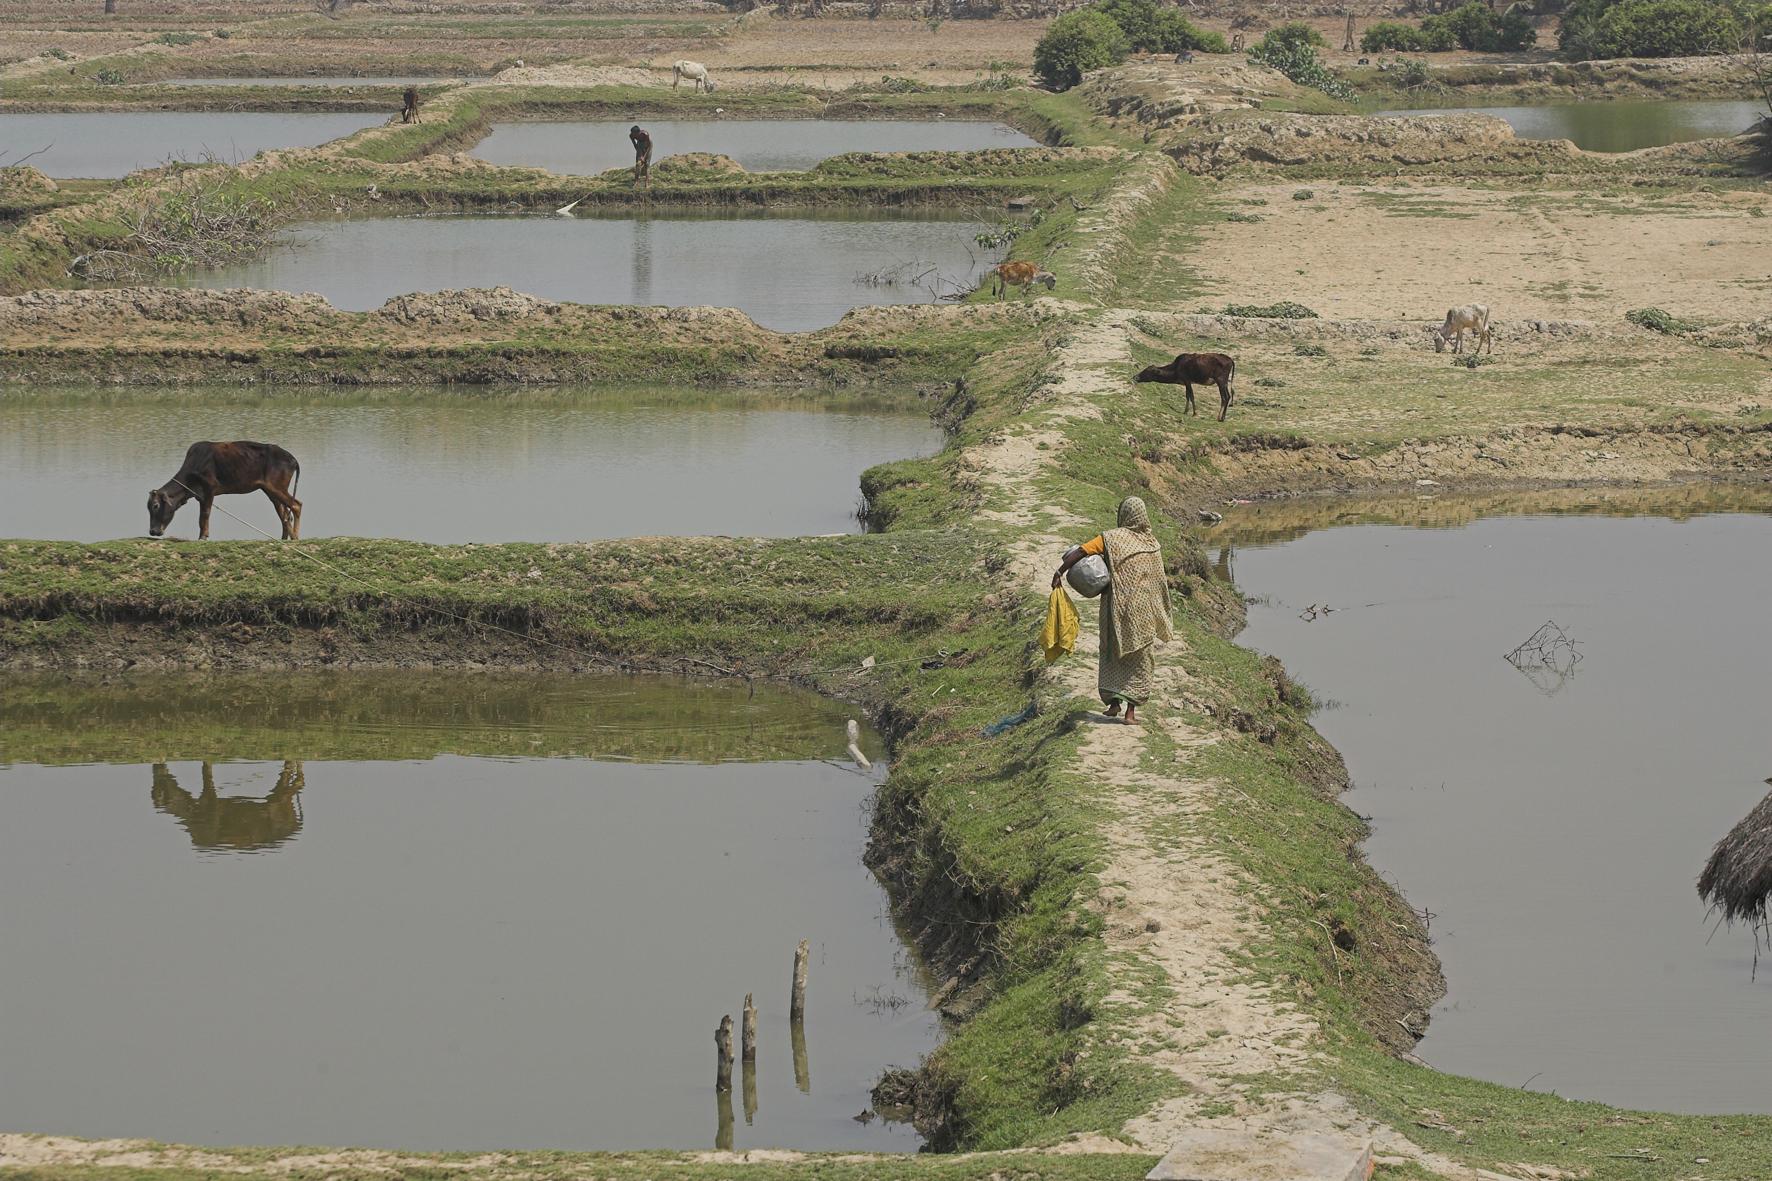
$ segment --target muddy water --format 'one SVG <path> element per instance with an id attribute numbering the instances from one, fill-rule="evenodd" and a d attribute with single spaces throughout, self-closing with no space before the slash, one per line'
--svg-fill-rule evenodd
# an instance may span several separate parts
<path id="1" fill-rule="evenodd" d="M 1367 858 L 1425 911 L 1450 989 L 1417 1052 L 1436 1067 L 1501 1083 L 1623 1105 L 1695 1112 L 1767 1111 L 1772 1063 L 1772 972 L 1753 977 L 1753 938 L 1743 930 L 1713 932 L 1693 884 L 1713 844 L 1764 796 L 1772 759 L 1765 732 L 1765 672 L 1772 662 L 1764 589 L 1772 578 L 1772 516 L 1736 513 L 1684 519 L 1573 516 L 1485 519 L 1441 529 L 1354 524 L 1220 556 L 1244 593 L 1258 597 L 1240 642 L 1277 656 L 1325 702 L 1314 724 L 1344 755 L 1355 786 L 1345 802 L 1373 819 Z M 1555 667 L 1518 670 L 1501 657 L 1550 619 L 1581 643 L 1572 676 Z M 1311 605 L 1335 608 L 1307 622 Z"/>
<path id="2" fill-rule="evenodd" d="M 206 1143 L 366 1145 L 422 1149 L 715 1147 L 912 1150 L 917 1137 L 904 1126 L 855 1122 L 882 1067 L 913 1063 L 936 1044 L 939 1027 L 861 854 L 874 778 L 819 761 L 842 751 L 842 709 L 787 691 L 616 679 L 281 674 L 275 679 L 148 680 L 79 690 L 14 678 L 0 688 L 0 935 L 9 961 L 0 1009 L 0 1106 L 9 1129 Z M 760 1043 L 752 1117 L 736 1078 L 730 1130 L 722 1134 L 710 1034 L 722 1014 L 738 1016 L 747 991 L 757 995 Z M 786 1006 L 792 952 L 801 937 L 813 941 L 801 1087 Z"/>
<path id="3" fill-rule="evenodd" d="M 54 178 L 114 178 L 171 161 L 200 161 L 211 158 L 237 163 L 268 149 L 318 145 L 385 121 L 385 116 L 368 113 L 272 113 L 102 112 L 19 114 L 8 112 L 0 121 L 0 152 L 12 158 L 47 148 L 29 163 Z"/>
<path id="4" fill-rule="evenodd" d="M 334 398 L 282 389 L 260 392 L 206 391 L 169 395 L 9 395 L 0 399 L 0 536 L 97 541 L 145 532 L 147 493 L 174 475 L 189 443 L 201 439 L 255 439 L 280 443 L 300 461 L 304 537 L 355 535 L 443 542 L 554 541 L 661 535 L 800 535 L 855 531 L 859 473 L 878 462 L 934 453 L 943 436 L 918 409 L 862 401 L 774 400 L 667 389 L 507 394 L 457 392 Z M 268 498 L 256 495 L 222 498 L 212 518 L 212 538 L 252 539 L 280 529 Z M 196 508 L 187 505 L 174 520 L 174 535 L 196 536 Z"/>
<path id="5" fill-rule="evenodd" d="M 655 164 L 668 156 L 689 152 L 719 153 L 733 158 L 748 171 L 807 169 L 829 156 L 850 152 L 960 151 L 990 148 L 1038 146 L 1029 136 L 999 123 L 957 120 L 652 120 L 638 120 L 653 138 Z M 541 167 L 558 173 L 584 175 L 633 165 L 633 152 L 627 137 L 634 120 L 499 123 L 471 154 L 496 164 Z"/>
<path id="6" fill-rule="evenodd" d="M 804 212 L 791 216 L 727 216 L 431 217 L 310 223 L 287 234 L 284 246 L 253 262 L 191 276 L 187 284 L 212 288 L 242 287 L 319 293 L 344 310 L 371 310 L 397 294 L 503 285 L 539 297 L 580 303 L 736 307 L 764 327 L 786 332 L 827 327 L 857 305 L 930 303 L 941 293 L 972 287 L 980 270 L 996 261 L 972 241 L 985 224 L 927 214 L 813 216 Z M 887 271 L 891 282 L 869 283 L 863 277 Z"/>
<path id="7" fill-rule="evenodd" d="M 1585 151 L 1620 152 L 1708 138 L 1732 136 L 1748 129 L 1764 110 L 1752 102 L 1721 100 L 1694 100 L 1690 101 L 1597 102 L 1558 105 L 1423 109 L 1381 112 L 1388 116 L 1423 116 L 1461 114 L 1486 114 L 1506 120 L 1520 137 L 1530 139 L 1569 139 Z"/>

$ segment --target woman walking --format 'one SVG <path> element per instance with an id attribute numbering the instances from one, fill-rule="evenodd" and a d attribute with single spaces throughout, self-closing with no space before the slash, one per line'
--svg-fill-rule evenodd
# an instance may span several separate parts
<path id="1" fill-rule="evenodd" d="M 1147 509 L 1141 497 L 1128 497 L 1118 506 L 1117 526 L 1066 553 L 1051 582 L 1058 588 L 1070 567 L 1087 555 L 1105 555 L 1112 581 L 1101 597 L 1098 687 L 1108 717 L 1119 717 L 1123 705 L 1125 724 L 1137 724 L 1136 709 L 1148 700 L 1154 688 L 1154 643 L 1172 639 L 1171 606 L 1160 546 L 1151 528 Z"/>

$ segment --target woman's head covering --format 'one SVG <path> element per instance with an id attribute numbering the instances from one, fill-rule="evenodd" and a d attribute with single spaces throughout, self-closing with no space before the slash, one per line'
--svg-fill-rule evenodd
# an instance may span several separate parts
<path id="1" fill-rule="evenodd" d="M 1147 506 L 1141 497 L 1131 496 L 1124 499 L 1118 507 L 1117 526 L 1149 533 L 1151 526 Z"/>
<path id="2" fill-rule="evenodd" d="M 1159 543 L 1152 532 L 1148 508 L 1140 497 L 1134 496 L 1122 500 L 1117 513 L 1118 528 L 1105 532 L 1103 537 L 1111 578 L 1111 598 L 1104 610 L 1111 610 L 1116 656 L 1125 656 L 1157 640 L 1172 639 L 1171 606 Z"/>

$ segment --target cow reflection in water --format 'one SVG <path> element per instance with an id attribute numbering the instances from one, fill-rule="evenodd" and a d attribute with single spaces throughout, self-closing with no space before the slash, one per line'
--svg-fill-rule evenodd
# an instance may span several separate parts
<path id="1" fill-rule="evenodd" d="M 301 761 L 285 761 L 272 792 L 264 798 L 222 796 L 217 793 L 212 764 L 204 761 L 201 772 L 201 793 L 194 796 L 180 785 L 166 764 L 153 765 L 151 797 L 155 808 L 178 819 L 197 848 L 236 851 L 252 851 L 275 848 L 296 835 L 302 824 L 299 794 L 304 784 L 303 765 Z"/>

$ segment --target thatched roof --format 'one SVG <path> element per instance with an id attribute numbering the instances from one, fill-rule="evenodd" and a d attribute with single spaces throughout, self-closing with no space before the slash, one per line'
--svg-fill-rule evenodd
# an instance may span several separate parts
<path id="1" fill-rule="evenodd" d="M 1768 903 L 1772 898 L 1772 793 L 1770 793 L 1742 821 L 1718 842 L 1697 883 L 1701 898 L 1720 911 L 1726 922 L 1741 921 L 1757 925 L 1766 924 Z"/>

